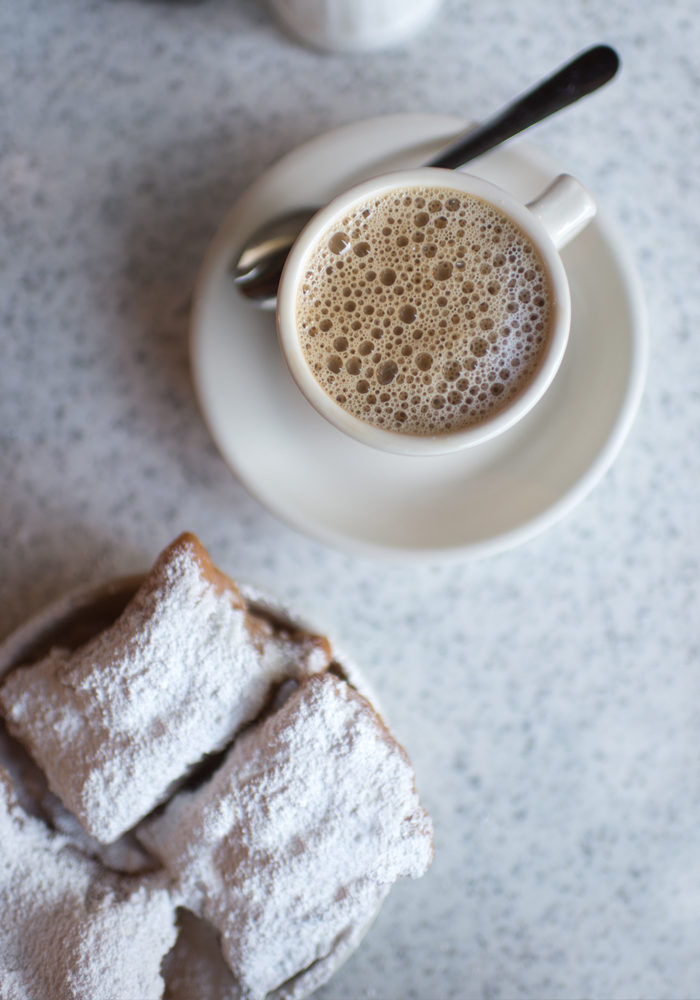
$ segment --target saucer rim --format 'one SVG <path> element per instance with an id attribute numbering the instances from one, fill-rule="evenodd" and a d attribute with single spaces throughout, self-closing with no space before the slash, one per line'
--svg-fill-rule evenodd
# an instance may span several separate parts
<path id="1" fill-rule="evenodd" d="M 250 478 L 227 457 L 208 414 L 206 393 L 199 368 L 200 315 L 210 279 L 218 264 L 222 250 L 230 245 L 233 225 L 245 202 L 252 199 L 277 176 L 294 167 L 294 161 L 312 156 L 316 147 L 323 148 L 361 129 L 379 127 L 391 130 L 394 125 L 406 128 L 413 121 L 417 132 L 428 120 L 443 127 L 446 133 L 462 131 L 469 123 L 462 117 L 428 113 L 399 113 L 370 116 L 324 131 L 295 147 L 274 162 L 237 198 L 223 218 L 203 258 L 194 288 L 190 327 L 190 361 L 194 388 L 202 417 L 222 459 L 247 492 L 265 509 L 287 526 L 309 538 L 349 554 L 405 564 L 472 561 L 501 553 L 531 540 L 559 521 L 585 499 L 609 469 L 630 432 L 643 395 L 649 356 L 648 322 L 641 279 L 636 269 L 633 257 L 616 224 L 598 207 L 595 224 L 615 264 L 618 285 L 623 289 L 629 318 L 630 354 L 625 391 L 621 394 L 616 417 L 610 423 L 605 440 L 583 473 L 546 508 L 509 529 L 466 544 L 424 545 L 384 544 L 317 524 L 297 509 L 291 510 L 262 495 Z M 538 170 L 553 175 L 569 171 L 559 161 L 528 140 L 518 139 L 517 154 Z"/>

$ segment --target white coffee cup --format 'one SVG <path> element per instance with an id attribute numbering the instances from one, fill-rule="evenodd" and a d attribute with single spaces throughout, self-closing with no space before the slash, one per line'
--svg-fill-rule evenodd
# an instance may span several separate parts
<path id="1" fill-rule="evenodd" d="M 268 0 L 280 23 L 292 36 L 315 48 L 336 52 L 357 52 L 374 50 L 402 43 L 415 33 L 435 14 L 441 0 Z"/>
<path id="2" fill-rule="evenodd" d="M 513 426 L 535 406 L 551 384 L 565 354 L 571 325 L 571 303 L 568 279 L 558 251 L 578 234 L 596 213 L 595 203 L 584 187 L 570 175 L 562 174 L 537 198 L 525 205 L 499 187 L 476 176 L 456 171 L 426 167 L 387 174 L 361 183 L 338 196 L 316 214 L 300 234 L 287 258 L 279 286 L 277 301 L 277 330 L 282 352 L 293 379 L 310 404 L 335 427 L 366 445 L 398 454 L 427 455 L 447 453 L 484 442 Z M 355 416 L 333 399 L 317 381 L 302 350 L 297 323 L 297 305 L 299 289 L 305 279 L 309 258 L 324 233 L 332 231 L 353 206 L 392 190 L 402 191 L 417 187 L 459 192 L 473 196 L 492 205 L 506 216 L 529 240 L 540 257 L 550 289 L 550 334 L 537 369 L 519 395 L 492 416 L 463 428 L 427 434 L 389 430 Z"/>

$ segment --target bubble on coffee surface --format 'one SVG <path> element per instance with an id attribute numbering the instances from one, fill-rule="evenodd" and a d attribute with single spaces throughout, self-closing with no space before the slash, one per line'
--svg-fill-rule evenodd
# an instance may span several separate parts
<path id="1" fill-rule="evenodd" d="M 305 278 L 297 295 L 296 316 L 301 346 L 308 365 L 324 391 L 355 417 L 385 429 L 415 434 L 434 434 L 469 427 L 497 414 L 523 391 L 539 368 L 549 340 L 551 323 L 551 295 L 544 265 L 531 240 L 501 211 L 479 198 L 452 189 L 412 187 L 377 195 L 354 206 L 321 235 L 307 257 Z"/>

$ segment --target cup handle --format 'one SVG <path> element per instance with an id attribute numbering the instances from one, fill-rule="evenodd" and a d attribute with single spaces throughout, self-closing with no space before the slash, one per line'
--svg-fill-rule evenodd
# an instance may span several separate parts
<path id="1" fill-rule="evenodd" d="M 539 219 L 558 250 L 562 248 L 581 232 L 596 213 L 596 205 L 594 199 L 581 183 L 569 174 L 560 174 L 539 197 L 528 203 L 526 207 Z"/>

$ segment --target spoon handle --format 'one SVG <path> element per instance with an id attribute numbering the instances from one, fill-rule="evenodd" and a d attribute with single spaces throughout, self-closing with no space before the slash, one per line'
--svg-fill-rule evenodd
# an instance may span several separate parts
<path id="1" fill-rule="evenodd" d="M 586 50 L 538 85 L 518 98 L 495 117 L 482 124 L 468 130 L 428 165 L 441 168 L 455 169 L 559 110 L 571 104 L 608 82 L 615 74 L 619 66 L 619 57 L 613 48 L 605 45 L 599 45 Z"/>

